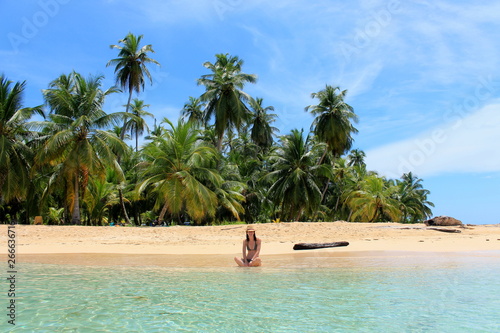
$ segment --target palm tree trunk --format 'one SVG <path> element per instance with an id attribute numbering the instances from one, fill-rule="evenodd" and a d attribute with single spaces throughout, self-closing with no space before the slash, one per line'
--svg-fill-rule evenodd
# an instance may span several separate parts
<path id="1" fill-rule="evenodd" d="M 330 180 L 328 178 L 325 185 L 325 186 L 322 192 L 320 203 L 320 205 L 322 204 L 326 193 L 327 192 Z"/>
<path id="2" fill-rule="evenodd" d="M 122 213 L 123 216 L 127 224 L 130 224 L 130 222 L 125 206 L 123 197 L 123 193 L 121 188 L 120 187 L 118 191 L 119 193 L 119 197 L 120 205 Z"/>
<path id="3" fill-rule="evenodd" d="M 129 112 L 130 104 L 132 96 L 133 90 L 129 89 L 130 90 L 128 99 L 126 107 L 126 113 L 128 113 Z M 125 119 L 123 124 L 122 129 L 120 133 L 120 139 L 123 140 L 125 136 L 125 131 L 126 119 Z"/>
<path id="4" fill-rule="evenodd" d="M 349 211 L 348 219 L 347 217 L 347 222 L 351 222 L 351 218 L 353 213 L 353 211 L 351 208 Z"/>
<path id="5" fill-rule="evenodd" d="M 136 146 L 135 144 L 136 148 L 135 146 L 136 150 L 136 154 L 138 151 L 138 135 L 139 135 L 137 131 L 136 134 Z"/>
<path id="6" fill-rule="evenodd" d="M 374 221 L 378 215 L 379 207 L 379 205 L 377 204 L 374 214 L 372 218 L 369 222 L 374 222 Z"/>
<path id="7" fill-rule="evenodd" d="M 166 201 L 160 213 L 160 215 L 158 219 L 159 222 L 162 222 L 166 213 L 168 207 L 168 203 Z"/>
<path id="8" fill-rule="evenodd" d="M 122 215 L 124 218 L 126 222 L 126 224 L 130 224 L 130 220 L 127 213 L 124 202 L 122 189 L 119 189 L 119 200 L 122 213 Z M 126 108 L 126 113 L 128 113 L 133 90 L 129 89 L 130 91 Z M 123 140 L 125 135 L 125 128 L 126 120 L 124 120 L 124 124 L 120 133 L 120 139 Z M 121 156 L 119 154 L 117 157 L 118 164 L 120 164 L 121 160 Z"/>
<path id="9" fill-rule="evenodd" d="M 335 207 L 335 211 L 339 210 L 338 209 L 338 205 L 340 201 L 340 198 L 342 194 L 340 194 L 337 198 Z"/>
<path id="10" fill-rule="evenodd" d="M 298 222 L 302 214 L 302 209 L 300 209 L 298 213 L 296 219 L 295 217 L 295 221 L 297 221 Z"/>
<path id="11" fill-rule="evenodd" d="M 320 204 L 322 203 L 325 195 L 328 188 L 328 186 L 330 181 L 331 180 L 327 179 L 324 190 L 323 190 L 321 198 Z M 328 145 L 327 147 L 322 155 L 322 156 L 318 162 L 318 165 L 321 165 L 323 162 L 325 158 L 328 151 Z M 334 161 L 336 157 L 337 156 L 334 156 Z"/>
<path id="12" fill-rule="evenodd" d="M 218 137 L 217 146 L 218 151 L 221 152 L 222 152 L 222 147 L 223 135 L 222 135 Z"/>
<path id="13" fill-rule="evenodd" d="M 74 185 L 74 193 L 75 197 L 72 215 L 72 224 L 81 224 L 80 212 L 79 199 L 79 192 L 78 175 L 75 176 Z"/>
<path id="14" fill-rule="evenodd" d="M 323 189 L 320 201 L 320 206 L 323 203 L 324 197 L 328 188 L 328 186 L 330 181 L 331 180 L 327 179 L 324 189 Z M 318 162 L 318 165 L 321 165 L 323 162 L 325 158 L 328 151 L 328 146 L 324 151 L 321 157 Z M 316 219 L 320 209 L 321 208 L 319 206 L 314 216 L 314 219 Z"/>
<path id="15" fill-rule="evenodd" d="M 138 209 L 137 205 L 134 205 L 134 223 L 136 226 L 140 226 L 139 212 Z"/>
<path id="16" fill-rule="evenodd" d="M 327 181 L 321 195 L 320 203 L 317 210 L 316 211 L 313 216 L 313 220 L 317 220 L 318 215 L 321 208 L 321 204 L 323 203 L 324 197 L 328 188 L 329 182 L 328 178 Z"/>
<path id="17" fill-rule="evenodd" d="M 325 148 L 325 150 L 320 159 L 318 162 L 318 165 L 321 165 L 323 162 L 325 158 L 328 151 L 328 148 Z"/>

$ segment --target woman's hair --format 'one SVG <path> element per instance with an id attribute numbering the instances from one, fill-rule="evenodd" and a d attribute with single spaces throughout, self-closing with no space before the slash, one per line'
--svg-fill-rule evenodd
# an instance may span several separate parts
<path id="1" fill-rule="evenodd" d="M 250 240 L 248 234 L 248 232 L 246 232 L 246 238 L 247 242 Z M 254 232 L 254 241 L 257 241 L 257 239 L 255 231 Z"/>

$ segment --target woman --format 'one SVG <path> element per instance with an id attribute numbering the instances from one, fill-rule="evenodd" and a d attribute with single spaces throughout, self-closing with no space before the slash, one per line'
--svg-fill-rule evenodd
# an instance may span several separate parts
<path id="1" fill-rule="evenodd" d="M 261 246 L 261 239 L 256 237 L 255 230 L 252 226 L 248 226 L 246 232 L 246 238 L 243 242 L 243 249 L 242 247 L 243 257 L 241 258 L 235 257 L 234 259 L 237 264 L 241 267 L 253 267 L 261 265 L 261 260 L 259 257 Z"/>

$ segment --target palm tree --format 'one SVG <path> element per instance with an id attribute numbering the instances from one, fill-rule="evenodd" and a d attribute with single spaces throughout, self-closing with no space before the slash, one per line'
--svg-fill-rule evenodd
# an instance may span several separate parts
<path id="1" fill-rule="evenodd" d="M 244 208 L 242 204 L 245 200 L 245 196 L 241 193 L 245 190 L 245 185 L 239 181 L 233 180 L 235 181 L 224 180 L 219 188 L 214 189 L 218 199 L 219 210 L 223 210 L 229 213 L 230 217 L 234 218 L 239 221 L 240 219 L 240 214 L 243 214 L 245 212 Z"/>
<path id="2" fill-rule="evenodd" d="M 105 99 L 110 94 L 119 91 L 113 87 L 104 91 L 100 89 L 102 76 L 90 77 L 86 79 L 76 72 L 67 75 L 63 75 L 49 84 L 49 89 L 43 91 L 46 102 L 50 109 L 49 121 L 39 123 L 44 127 L 45 140 L 35 159 L 37 167 L 51 165 L 54 170 L 49 182 L 48 191 L 58 184 L 66 189 L 68 206 L 72 216 L 71 221 L 75 224 L 81 224 L 80 203 L 85 193 L 90 175 L 97 178 L 103 178 L 106 174 L 106 167 L 121 170 L 115 158 L 126 150 L 126 145 L 113 133 L 102 129 L 108 128 L 122 119 L 124 113 L 106 114 L 102 109 Z"/>
<path id="3" fill-rule="evenodd" d="M 370 175 L 365 178 L 360 185 L 361 189 L 352 193 L 349 203 L 350 206 L 353 211 L 352 219 L 358 221 L 365 221 L 374 222 L 387 219 L 388 218 L 393 221 L 399 221 L 401 213 L 399 209 L 399 203 L 394 198 L 394 194 L 397 189 L 395 186 L 388 186 L 388 183 L 384 179 L 374 175 Z"/>
<path id="4" fill-rule="evenodd" d="M 205 85 L 206 91 L 200 96 L 200 100 L 207 103 L 205 118 L 206 124 L 213 116 L 215 119 L 215 130 L 218 136 L 217 149 L 222 152 L 222 143 L 223 137 L 226 131 L 235 129 L 239 131 L 243 124 L 249 120 L 250 112 L 245 104 L 251 97 L 241 90 L 247 82 L 252 83 L 256 83 L 256 75 L 241 73 L 243 61 L 236 56 L 229 56 L 229 54 L 216 54 L 216 59 L 215 63 L 206 62 L 202 65 L 213 72 L 205 75 L 198 79 L 198 85 Z"/>
<path id="5" fill-rule="evenodd" d="M 122 126 L 115 125 L 112 129 L 108 130 L 113 133 L 117 136 L 121 138 L 122 136 L 123 128 Z M 131 138 L 131 136 L 130 135 L 125 133 L 122 140 L 130 140 Z"/>
<path id="6" fill-rule="evenodd" d="M 29 171 L 32 164 L 32 150 L 27 146 L 26 141 L 33 137 L 33 134 L 27 130 L 27 120 L 31 118 L 35 113 L 43 116 L 43 112 L 41 106 L 33 108 L 23 108 L 22 94 L 25 88 L 25 82 L 18 82 L 13 85 L 13 82 L 8 80 L 4 75 L 0 75 L 0 204 L 11 202 L 13 200 L 21 201 L 26 196 L 30 183 Z"/>
<path id="7" fill-rule="evenodd" d="M 233 148 L 228 153 L 224 160 L 226 164 L 222 163 L 224 168 L 227 165 L 231 165 L 237 170 L 238 180 L 242 182 L 246 185 L 242 193 L 245 198 L 243 205 L 245 214 L 244 218 L 247 223 L 252 223 L 259 218 L 262 221 L 270 220 L 270 216 L 271 210 L 265 212 L 262 204 L 270 202 L 266 199 L 267 189 L 273 184 L 262 184 L 261 179 L 269 172 L 268 155 L 274 146 L 264 151 L 251 140 L 247 128 L 244 127 L 239 136 L 234 142 Z M 222 168 L 223 179 L 227 179 Z"/>
<path id="8" fill-rule="evenodd" d="M 141 47 L 140 45 L 143 35 L 137 36 L 129 32 L 124 38 L 118 42 L 124 45 L 110 45 L 110 47 L 119 50 L 118 58 L 113 59 L 108 62 L 106 66 L 115 65 L 116 83 L 123 89 L 129 92 L 126 110 L 127 114 L 129 110 L 133 91 L 139 92 L 144 89 L 145 83 L 145 76 L 152 82 L 152 77 L 146 65 L 153 64 L 160 65 L 156 60 L 149 58 L 148 53 L 154 53 L 151 43 Z M 123 195 L 121 187 L 119 187 L 119 194 L 122 213 L 127 223 L 130 223 L 127 212 L 125 208 Z M 125 120 L 120 137 L 123 141 L 125 134 Z M 120 155 L 117 160 L 120 161 Z"/>
<path id="9" fill-rule="evenodd" d="M 431 193 L 429 190 L 423 188 L 422 179 L 415 176 L 410 172 L 401 176 L 401 180 L 396 180 L 396 184 L 399 189 L 397 196 L 398 200 L 399 200 L 402 213 L 402 222 L 407 222 L 414 223 L 423 221 L 432 215 L 432 211 L 430 207 L 434 207 L 433 203 L 427 200 L 427 196 Z"/>
<path id="10" fill-rule="evenodd" d="M 366 178 L 370 176 L 378 177 L 377 173 L 373 171 L 368 171 L 365 166 L 362 165 L 348 166 L 346 159 L 340 158 L 336 160 L 334 172 L 336 176 L 334 184 L 340 194 L 339 200 L 336 203 L 336 210 L 338 208 L 342 218 L 347 221 L 352 221 L 352 216 L 357 207 L 349 206 L 350 199 L 359 194 L 359 192 L 362 188 Z M 343 175 L 342 176 L 339 182 L 337 176 Z"/>
<path id="11" fill-rule="evenodd" d="M 157 121 L 155 117 L 154 119 L 154 123 L 153 128 L 150 132 L 148 136 L 145 137 L 145 140 L 152 140 L 156 137 L 158 137 L 162 136 L 165 132 L 165 128 L 159 125 L 157 125 Z"/>
<path id="12" fill-rule="evenodd" d="M 140 193 L 148 189 L 156 196 L 155 209 L 162 208 L 158 219 L 162 221 L 167 211 L 172 215 L 179 217 L 185 211 L 194 220 L 199 223 L 204 219 L 215 216 L 218 199 L 213 189 L 220 188 L 223 180 L 219 173 L 211 167 L 215 164 L 217 152 L 200 139 L 200 131 L 189 122 L 185 123 L 180 120 L 176 126 L 166 119 L 164 120 L 170 127 L 163 136 L 155 137 L 143 150 L 143 157 L 145 161 L 138 165 L 141 171 L 142 180 L 137 186 L 136 191 Z"/>
<path id="13" fill-rule="evenodd" d="M 362 167 L 366 166 L 364 160 L 366 156 L 365 152 L 361 150 L 357 149 L 352 149 L 348 156 L 349 162 L 348 161 L 348 166 L 362 166 Z"/>
<path id="14" fill-rule="evenodd" d="M 89 219 L 93 225 L 103 225 L 104 216 L 112 206 L 118 204 L 119 200 L 116 194 L 115 189 L 116 185 L 107 181 L 106 179 L 93 179 L 89 183 L 89 190 L 84 202 L 86 208 L 88 212 Z"/>
<path id="15" fill-rule="evenodd" d="M 250 99 L 249 103 L 250 107 L 253 111 L 252 118 L 250 122 L 252 126 L 251 135 L 252 141 L 256 144 L 263 149 L 268 149 L 273 143 L 273 133 L 280 130 L 270 125 L 276 118 L 276 114 L 268 113 L 266 112 L 270 111 L 274 111 L 274 106 L 269 106 L 264 108 L 262 105 L 263 99 L 261 98 L 254 99 Z"/>
<path id="16" fill-rule="evenodd" d="M 339 211 L 342 206 L 342 198 L 347 187 L 346 184 L 350 176 L 351 170 L 344 158 L 339 158 L 335 160 L 333 171 L 332 185 L 329 192 L 330 197 L 335 200 L 333 206 L 333 210 L 334 216 L 338 219 L 340 216 Z"/>
<path id="17" fill-rule="evenodd" d="M 304 138 L 303 131 L 299 131 L 295 128 L 290 134 L 282 138 L 283 145 L 281 149 L 274 157 L 273 171 L 268 174 L 266 178 L 275 183 L 269 188 L 268 195 L 269 199 L 276 205 L 281 206 L 281 215 L 283 220 L 299 220 L 304 213 L 310 215 L 316 212 L 319 207 L 321 200 L 321 193 L 318 183 L 318 176 L 332 177 L 330 165 L 324 164 L 318 165 L 314 162 L 315 151 L 316 147 L 310 145 L 309 137 Z"/>
<path id="18" fill-rule="evenodd" d="M 131 108 L 131 114 L 127 116 L 127 120 L 124 126 L 125 131 L 130 131 L 131 136 L 135 136 L 135 145 L 136 153 L 138 150 L 138 137 L 143 134 L 145 130 L 149 133 L 149 128 L 144 118 L 145 116 L 149 116 L 154 118 L 154 115 L 144 110 L 146 108 L 150 106 L 149 104 L 144 104 L 144 101 L 136 98 L 132 101 Z"/>
<path id="19" fill-rule="evenodd" d="M 141 47 L 140 45 L 143 35 L 137 36 L 129 32 L 125 37 L 125 38 L 119 41 L 124 46 L 118 45 L 110 45 L 111 48 L 119 50 L 118 58 L 113 59 L 108 62 L 106 66 L 115 65 L 116 84 L 129 93 L 126 109 L 128 113 L 131 104 L 131 100 L 133 91 L 138 93 L 145 88 L 145 76 L 152 82 L 152 77 L 146 65 L 153 64 L 160 65 L 156 60 L 149 58 L 148 54 L 149 52 L 154 53 L 151 43 Z"/>
<path id="20" fill-rule="evenodd" d="M 62 208 L 57 209 L 53 207 L 49 207 L 48 214 L 47 213 L 48 222 L 51 224 L 60 224 L 63 219 L 64 211 L 64 207 Z"/>
<path id="21" fill-rule="evenodd" d="M 205 105 L 199 98 L 195 98 L 190 95 L 189 101 L 184 104 L 182 111 L 182 117 L 183 119 L 193 123 L 197 126 L 200 126 L 204 124 L 204 114 L 203 109 Z"/>
<path id="22" fill-rule="evenodd" d="M 320 165 L 329 150 L 335 157 L 339 157 L 351 148 L 353 141 L 352 135 L 359 131 L 353 126 L 351 121 L 357 122 L 358 119 L 351 106 L 347 104 L 344 100 L 348 90 L 340 91 L 340 87 L 333 87 L 326 84 L 326 88 L 316 93 L 312 93 L 310 97 L 319 99 L 319 104 L 307 106 L 305 110 L 310 112 L 317 117 L 313 121 L 314 132 L 320 141 L 325 142 L 327 146 L 324 153 L 319 162 Z"/>

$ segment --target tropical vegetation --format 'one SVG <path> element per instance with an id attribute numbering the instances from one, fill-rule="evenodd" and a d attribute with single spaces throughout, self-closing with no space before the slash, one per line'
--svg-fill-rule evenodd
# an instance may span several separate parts
<path id="1" fill-rule="evenodd" d="M 121 222 L 138 225 L 149 224 L 153 219 L 176 224 L 191 223 L 200 225 L 241 222 L 246 223 L 281 221 L 361 221 L 370 222 L 393 221 L 407 223 L 421 222 L 432 214 L 429 190 L 425 189 L 422 180 L 410 172 L 397 179 L 389 179 L 367 169 L 364 151 L 353 148 L 358 116 L 346 101 L 347 91 L 327 84 L 324 88 L 310 95 L 315 103 L 304 108 L 312 115 L 310 129 L 293 129 L 288 133 L 281 134 L 275 124 L 277 117 L 274 107 L 245 92 L 246 85 L 257 83 L 257 75 L 243 73 L 243 60 L 231 54 L 216 54 L 214 62 L 207 61 L 203 65 L 208 72 L 196 81 L 205 91 L 198 97 L 187 96 L 178 119 L 155 119 L 146 101 L 132 97 L 145 89 L 146 82 L 154 80 L 147 67 L 160 64 L 148 55 L 153 52 L 152 45 L 141 46 L 142 37 L 130 33 L 111 48 L 118 50 L 118 56 L 107 63 L 115 66 L 116 87 L 103 87 L 103 76 L 83 75 L 74 71 L 54 79 L 42 93 L 46 105 L 25 107 L 22 95 L 27 83 L 10 81 L 4 75 L 0 75 L 0 221 L 16 220 L 20 223 L 30 223 L 34 216 L 42 215 L 45 223 L 99 225 Z M 105 112 L 107 96 L 122 92 L 129 94 L 123 112 Z M 148 120 L 154 121 L 154 126 L 148 127 Z"/>

